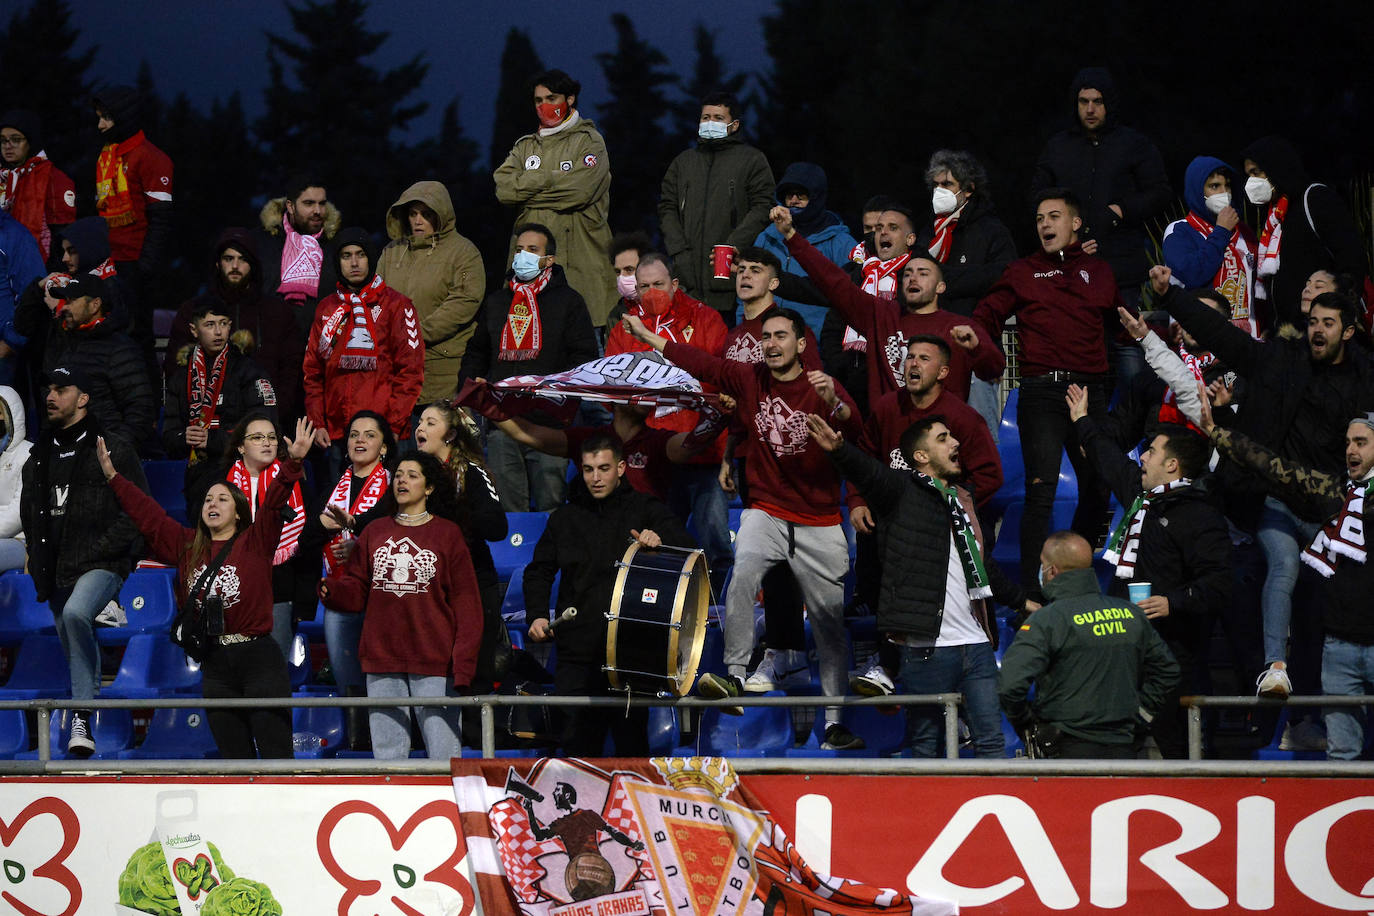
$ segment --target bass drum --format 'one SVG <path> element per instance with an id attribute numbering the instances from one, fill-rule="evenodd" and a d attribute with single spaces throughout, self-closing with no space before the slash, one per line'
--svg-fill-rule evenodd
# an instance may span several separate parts
<path id="1" fill-rule="evenodd" d="M 685 697 L 694 682 L 701 657 L 708 612 L 710 583 L 703 550 L 666 547 L 650 550 L 636 542 L 631 544 L 618 564 L 619 568 L 608 618 L 606 672 L 613 688 L 660 697 Z"/>

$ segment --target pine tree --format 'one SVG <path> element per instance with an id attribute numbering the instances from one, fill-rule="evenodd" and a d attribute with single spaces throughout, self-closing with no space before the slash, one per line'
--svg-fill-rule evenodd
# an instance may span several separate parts
<path id="1" fill-rule="evenodd" d="M 674 151 L 671 140 L 664 130 L 665 116 L 670 110 L 666 89 L 676 83 L 677 77 L 667 69 L 668 60 L 662 52 L 639 37 L 630 18 L 622 13 L 614 13 L 610 19 L 617 36 L 616 51 L 597 53 L 596 58 L 605 76 L 609 93 L 606 103 L 598 106 L 600 113 L 597 123 L 606 141 L 614 177 L 611 198 L 611 226 L 618 231 L 637 229 L 651 230 L 656 224 L 656 201 L 664 170 Z M 585 112 L 588 107 L 583 99 L 578 106 Z"/>
<path id="2" fill-rule="evenodd" d="M 493 172 L 504 161 L 515 141 L 520 137 L 532 131 L 536 126 L 529 80 L 545 68 L 527 33 L 513 27 L 508 33 L 501 58 L 499 80 L 489 152 L 489 164 Z"/>
<path id="3" fill-rule="evenodd" d="M 0 35 L 0 86 L 4 87 L 4 108 L 24 108 L 39 114 L 43 121 L 44 133 L 43 143 L 50 156 L 81 185 L 87 174 L 77 172 L 75 162 L 87 155 L 93 165 L 97 145 L 94 115 L 88 103 L 92 90 L 88 72 L 97 54 L 94 46 L 78 53 L 74 50 L 81 35 L 71 23 L 72 12 L 65 0 L 35 0 L 26 10 L 16 10 Z"/>
<path id="4" fill-rule="evenodd" d="M 388 33 L 366 29 L 367 4 L 362 0 L 307 0 L 299 6 L 287 4 L 297 38 L 269 35 L 267 109 L 256 128 L 273 170 L 269 185 L 256 190 L 275 192 L 289 175 L 306 169 L 322 176 L 347 221 L 375 227 L 394 195 L 413 179 L 406 149 L 393 138 L 428 107 L 425 103 L 406 101 L 419 88 L 429 67 L 419 53 L 398 67 L 381 72 L 367 62 L 388 39 Z"/>

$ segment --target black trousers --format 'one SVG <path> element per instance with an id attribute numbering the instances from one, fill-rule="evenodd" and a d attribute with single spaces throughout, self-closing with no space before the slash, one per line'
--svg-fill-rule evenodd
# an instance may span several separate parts
<path id="1" fill-rule="evenodd" d="M 624 757 L 646 757 L 648 753 L 648 708 L 614 708 L 560 707 L 563 714 L 562 747 L 565 755 L 575 757 L 600 757 L 605 755 L 605 743 L 608 731 L 613 739 L 616 755 Z M 555 693 L 562 696 L 625 697 L 622 693 L 612 692 L 605 674 L 598 665 L 565 661 L 560 658 L 555 671 Z"/>
<path id="2" fill-rule="evenodd" d="M 277 643 L 267 634 L 246 642 L 225 646 L 213 645 L 202 662 L 203 696 L 208 699 L 260 697 L 291 697 L 291 687 L 287 664 Z M 222 757 L 227 759 L 290 758 L 294 756 L 290 708 L 267 709 L 251 708 L 209 710 L 207 720 Z"/>

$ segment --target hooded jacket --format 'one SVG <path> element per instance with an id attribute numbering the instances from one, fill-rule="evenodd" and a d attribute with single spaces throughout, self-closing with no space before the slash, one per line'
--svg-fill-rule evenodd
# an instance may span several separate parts
<path id="1" fill-rule="evenodd" d="M 93 107 L 108 114 L 114 123 L 107 133 L 101 135 L 102 145 L 118 144 L 123 165 L 121 183 L 127 183 L 133 219 L 125 225 L 110 226 L 109 234 L 112 256 L 117 263 L 136 263 L 140 273 L 146 276 L 161 267 L 169 254 L 172 232 L 173 163 L 170 158 L 142 134 L 140 118 L 140 99 L 136 90 L 126 86 L 115 86 L 101 92 L 92 99 Z"/>
<path id="2" fill-rule="evenodd" d="M 1238 181 L 1237 174 L 1227 163 L 1214 157 L 1200 156 L 1192 160 L 1186 169 L 1184 200 L 1191 213 L 1211 226 L 1210 232 L 1205 237 L 1191 227 L 1186 219 L 1172 222 L 1165 229 L 1162 243 L 1163 263 L 1173 271 L 1173 277 L 1187 289 L 1211 289 L 1217 272 L 1221 269 L 1226 251 L 1234 233 L 1216 225 L 1217 216 L 1207 208 L 1204 189 L 1207 179 L 1214 173 L 1220 171 L 1226 174 L 1231 186 L 1232 204 L 1239 211 L 1244 181 Z M 1256 245 L 1255 232 L 1241 222 L 1235 229 L 1244 239 L 1250 251 L 1245 271 L 1253 283 Z M 1235 298 L 1228 294 L 1228 300 L 1235 304 Z"/>
<path id="3" fill-rule="evenodd" d="M 420 403 L 451 399 L 456 391 L 463 353 L 476 327 L 476 316 L 485 294 L 486 282 L 482 259 L 474 243 L 456 232 L 454 210 L 448 190 L 438 181 L 420 181 L 407 188 L 388 211 L 386 218 L 387 233 L 392 240 L 382 252 L 377 271 L 391 288 L 411 299 L 418 314 L 425 347 L 425 380 Z M 411 202 L 419 202 L 435 213 L 438 223 L 435 234 L 419 239 L 409 233 L 407 209 Z"/>
<path id="4" fill-rule="evenodd" d="M 767 158 L 760 150 L 743 142 L 738 132 L 720 140 L 699 141 L 696 146 L 677 155 L 667 169 L 661 185 L 658 213 L 665 248 L 676 264 L 683 285 L 691 295 L 721 312 L 733 312 L 737 304 L 733 279 L 715 280 L 711 262 L 712 247 L 720 243 L 738 248 L 749 246 L 767 225 L 775 184 Z"/>
<path id="5" fill-rule="evenodd" d="M 315 426 L 327 429 L 332 439 L 340 440 L 350 417 L 360 409 L 373 409 L 386 417 L 397 440 L 410 437 L 410 416 L 423 386 L 424 344 L 420 337 L 418 317 L 410 300 L 384 284 L 371 311 L 377 339 L 373 341 L 377 365 L 371 369 L 353 369 L 341 366 L 339 356 L 349 341 L 349 289 L 341 280 L 334 295 L 322 300 L 317 307 L 302 367 L 306 415 Z M 331 255 L 338 270 L 338 255 L 345 248 L 356 244 L 365 250 L 374 275 L 378 255 L 369 235 L 363 229 L 349 228 L 340 233 Z"/>
<path id="6" fill-rule="evenodd" d="M 109 300 L 106 304 L 107 321 L 115 328 L 122 330 L 128 326 L 128 315 L 123 292 L 124 280 L 114 273 L 113 261 L 106 270 L 101 267 L 111 258 L 107 227 L 103 217 L 95 216 L 80 219 L 61 229 L 53 245 L 60 254 L 63 239 L 76 251 L 78 258 L 78 271 L 99 276 L 107 272 L 106 291 Z M 45 290 L 41 282 L 33 282 L 25 289 L 15 311 L 42 316 L 50 314 L 44 302 Z M 35 327 L 28 325 L 18 333 L 29 339 L 31 349 L 43 350 L 46 325 Z M 41 306 L 42 312 L 32 311 Z"/>
<path id="7" fill-rule="evenodd" d="M 940 297 L 941 308 L 962 316 L 971 316 L 978 302 L 991 288 L 1006 268 L 1016 257 L 1016 249 L 1010 231 L 997 215 L 990 197 L 976 191 L 964 206 L 953 231 L 949 255 L 942 268 L 946 291 Z M 933 223 L 928 222 L 921 227 L 913 251 L 926 256 L 934 236 Z"/>
<path id="8" fill-rule="evenodd" d="M 828 189 L 827 176 L 821 167 L 811 163 L 799 162 L 789 165 L 775 188 L 775 200 L 780 205 L 785 205 L 785 192 L 790 188 L 801 188 L 809 194 L 809 204 L 799 212 L 793 214 L 793 222 L 797 232 L 805 237 L 807 241 L 831 263 L 843 267 L 850 261 L 850 254 L 857 243 L 839 216 L 826 208 Z M 770 223 L 752 243 L 769 251 L 779 258 L 785 273 L 806 278 L 807 272 L 792 256 L 779 230 Z M 826 315 L 825 307 L 806 304 L 781 297 L 775 291 L 774 300 L 777 305 L 798 311 L 816 334 L 822 330 Z"/>
<path id="9" fill-rule="evenodd" d="M 20 514 L 20 504 L 22 489 L 22 471 L 33 445 L 26 438 L 26 423 L 23 405 L 17 391 L 7 386 L 0 386 L 0 417 L 4 425 L 3 449 L 0 453 L 0 538 L 23 538 Z"/>
<path id="10" fill-rule="evenodd" d="M 1097 255 L 1109 262 L 1119 287 L 1136 286 L 1145 280 L 1149 267 L 1145 223 L 1165 210 L 1173 196 L 1159 151 L 1145 134 L 1120 124 L 1119 102 L 1114 81 L 1106 68 L 1085 68 L 1076 75 L 1069 90 L 1075 125 L 1053 136 L 1042 150 L 1031 181 L 1031 198 L 1047 187 L 1066 186 L 1077 196 L 1083 208 L 1080 240 L 1095 239 L 1099 244 Z M 1106 113 L 1102 127 L 1090 133 L 1078 121 L 1076 109 L 1078 92 L 1086 87 L 1099 90 L 1104 98 Z M 1113 203 L 1123 210 L 1120 218 L 1108 208 Z"/>
<path id="11" fill-rule="evenodd" d="M 567 275 L 567 283 L 582 296 L 594 325 L 601 327 L 618 298 L 608 267 L 611 234 L 608 223 L 611 171 L 605 143 L 593 122 L 581 117 L 575 109 L 570 119 L 552 131 L 543 130 L 519 138 L 494 176 L 497 199 L 503 204 L 520 208 L 514 224 L 541 223 L 555 235 L 558 259 Z M 507 251 L 507 265 L 514 255 L 514 237 Z"/>
<path id="12" fill-rule="evenodd" d="M 287 218 L 287 197 L 268 199 L 259 212 L 259 231 L 255 232 L 257 254 L 261 263 L 261 288 L 266 295 L 277 296 L 280 285 L 285 242 L 283 220 Z M 318 303 L 332 294 L 338 281 L 337 265 L 332 243 L 342 226 L 342 213 L 331 203 L 327 203 L 320 241 L 324 254 L 316 297 L 303 299 L 297 306 L 288 303 L 304 338 Z"/>
<path id="13" fill-rule="evenodd" d="M 1254 162 L 1267 176 L 1274 188 L 1271 206 L 1282 196 L 1288 196 L 1288 207 L 1282 230 L 1278 271 L 1266 280 L 1269 306 L 1276 321 L 1301 327 L 1306 323 L 1301 314 L 1301 293 L 1309 276 L 1317 270 L 1346 273 L 1360 279 L 1368 274 L 1368 265 L 1363 242 L 1346 201 L 1330 186 L 1312 181 L 1292 144 L 1282 137 L 1270 136 L 1257 140 L 1243 151 L 1244 158 Z"/>
<path id="14" fill-rule="evenodd" d="M 12 168 L 0 164 L 0 209 L 5 209 L 32 234 L 46 263 L 51 253 L 54 230 L 73 222 L 76 217 L 76 196 L 73 180 L 49 161 L 43 148 L 41 120 L 30 111 L 13 110 L 0 115 L 0 128 L 9 127 L 23 134 L 29 145 L 29 159 Z M 14 187 L 8 187 L 13 177 Z"/>
<path id="15" fill-rule="evenodd" d="M 298 327 L 290 307 L 274 294 L 263 292 L 262 265 L 254 232 L 235 227 L 224 230 L 216 241 L 205 291 L 181 305 L 172 322 L 163 366 L 164 374 L 169 380 L 180 374 L 184 381 L 183 350 L 194 342 L 190 330 L 191 315 L 204 304 L 218 303 L 231 320 L 233 333 L 246 332 L 248 339 L 240 338 L 240 351 L 251 358 L 271 382 L 279 418 L 286 425 L 298 417 L 302 402 L 301 369 L 305 346 L 305 333 Z M 230 247 L 240 252 L 250 265 L 246 288 L 234 291 L 225 284 L 219 263 L 220 256 Z"/>
<path id="16" fill-rule="evenodd" d="M 38 246 L 24 225 L 0 209 L 0 338 L 16 350 L 26 344 L 26 337 L 14 328 L 14 312 L 25 290 L 44 276 L 43 260 Z"/>

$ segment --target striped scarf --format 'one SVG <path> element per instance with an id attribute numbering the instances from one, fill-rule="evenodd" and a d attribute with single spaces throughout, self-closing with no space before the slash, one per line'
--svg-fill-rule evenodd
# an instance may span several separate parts
<path id="1" fill-rule="evenodd" d="M 1189 486 L 1193 483 L 1189 478 L 1182 478 L 1155 487 L 1138 495 L 1112 534 L 1103 553 L 1103 558 L 1116 566 L 1115 578 L 1128 580 L 1134 577 L 1140 543 L 1140 536 L 1152 499 L 1167 492 Z"/>
<path id="2" fill-rule="evenodd" d="M 305 524 L 304 504 L 300 484 L 295 482 L 286 505 L 295 512 L 292 519 L 284 523 L 273 559 L 273 565 L 280 565 L 294 556 L 298 548 L 299 538 Z M 241 460 L 233 465 L 228 475 L 228 482 L 240 490 L 249 500 L 254 517 L 265 499 L 268 488 L 281 470 L 281 461 L 275 461 L 261 472 L 255 501 L 252 490 L 252 475 Z"/>
<path id="3" fill-rule="evenodd" d="M 145 134 L 141 130 L 120 144 L 108 144 L 103 147 L 98 159 L 96 169 L 96 186 L 97 210 L 111 229 L 130 225 L 136 221 L 133 198 L 129 190 L 125 169 L 125 156 L 145 141 Z"/>
<path id="4" fill-rule="evenodd" d="M 1302 562 L 1316 570 L 1326 579 L 1334 575 L 1338 563 L 1343 558 L 1362 564 L 1368 559 L 1363 529 L 1363 514 L 1367 498 L 1374 489 L 1374 480 L 1347 482 L 1345 501 L 1338 512 L 1324 524 L 1309 546 L 1305 548 L 1301 556 Z"/>
<path id="5" fill-rule="evenodd" d="M 353 474 L 351 468 L 345 471 L 329 499 L 328 504 L 346 509 L 350 515 L 356 517 L 373 508 L 386 492 L 390 484 L 390 474 L 380 461 L 370 474 L 359 491 L 357 498 L 350 505 L 348 500 Z M 324 560 L 327 572 L 332 573 L 336 567 L 331 548 L 335 545 L 354 536 L 351 531 L 343 530 L 331 539 L 324 552 Z"/>
<path id="6" fill-rule="evenodd" d="M 931 257 L 941 264 L 946 263 L 951 251 L 953 233 L 963 208 L 961 206 L 947 215 L 937 218 L 934 223 L 932 239 L 928 248 Z"/>
<path id="7" fill-rule="evenodd" d="M 505 324 L 502 329 L 497 359 L 503 361 L 519 361 L 537 358 L 542 348 L 542 325 L 537 296 L 547 287 L 552 275 L 552 267 L 544 270 L 527 284 L 512 278 L 508 284 L 513 293 Z"/>
<path id="8" fill-rule="evenodd" d="M 1260 278 L 1271 277 L 1277 273 L 1280 263 L 1280 250 L 1282 238 L 1282 228 L 1288 206 L 1288 199 L 1285 195 L 1272 205 L 1268 213 L 1259 241 L 1257 257 L 1257 271 Z M 1256 298 L 1267 298 L 1267 292 L 1262 284 L 1256 288 Z"/>
<path id="9" fill-rule="evenodd" d="M 990 597 L 992 592 L 974 528 L 959 498 L 957 488 L 943 485 L 940 481 L 920 472 L 913 472 L 915 480 L 920 484 L 936 491 L 943 499 L 950 516 L 951 531 L 959 556 L 970 598 L 975 600 Z"/>
<path id="10" fill-rule="evenodd" d="M 1223 261 L 1211 282 L 1212 287 L 1222 293 L 1231 307 L 1231 322 L 1257 339 L 1259 334 L 1252 306 L 1251 250 L 1238 226 L 1232 233 L 1223 255 Z M 1204 238 L 1208 238 L 1215 227 L 1190 210 L 1186 218 L 1187 224 Z"/>

